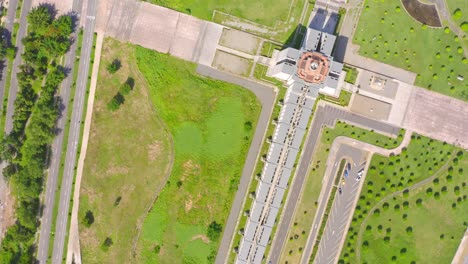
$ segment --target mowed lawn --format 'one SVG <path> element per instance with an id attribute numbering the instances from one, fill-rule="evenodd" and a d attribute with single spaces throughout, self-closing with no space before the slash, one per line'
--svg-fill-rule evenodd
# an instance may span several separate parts
<path id="1" fill-rule="evenodd" d="M 81 252 L 83 263 L 132 263 L 132 248 L 147 211 L 151 205 L 157 192 L 165 184 L 165 176 L 170 174 L 170 161 L 173 154 L 173 148 L 171 144 L 171 136 L 153 108 L 148 95 L 148 86 L 143 76 L 139 73 L 134 53 L 134 47 L 111 39 L 106 39 L 103 46 L 89 141 L 86 157 L 81 187 L 79 216 L 80 222 L 80 235 Z M 116 112 L 111 112 L 106 105 L 117 92 L 122 83 L 126 81 L 127 77 L 133 77 L 135 81 L 135 88 L 125 98 L 125 103 Z M 123 67 L 111 76 L 106 69 L 107 65 L 115 58 L 120 59 Z M 88 209 L 93 212 L 95 221 L 88 229 L 81 222 Z M 101 247 L 107 236 L 114 242 L 105 252 Z"/>
<path id="2" fill-rule="evenodd" d="M 212 20 L 213 12 L 215 10 L 221 11 L 241 18 L 256 22 L 263 25 L 270 26 L 274 26 L 277 20 L 282 21 L 287 20 L 290 9 L 291 2 L 297 2 L 297 0 L 274 0 L 276 1 L 260 0 L 253 1 L 245 0 L 145 0 L 149 2 L 182 12 L 190 14 L 205 20 Z"/>
<path id="3" fill-rule="evenodd" d="M 418 74 L 415 84 L 443 94 L 462 99 L 468 101 L 468 59 L 464 59 L 462 44 L 460 39 L 452 32 L 446 33 L 443 28 L 431 28 L 425 27 L 408 15 L 401 3 L 393 1 L 386 1 L 366 0 L 354 38 L 353 42 L 360 45 L 359 53 L 364 56 L 414 72 Z M 465 76 L 464 81 L 456 79 L 460 75 Z"/>
<path id="4" fill-rule="evenodd" d="M 387 158 L 379 156 L 374 156 L 360 196 L 340 259 L 340 263 L 450 263 L 465 231 L 468 226 L 467 214 L 468 210 L 467 191 L 468 178 L 466 174 L 468 167 L 467 153 L 450 145 L 423 137 L 415 135 L 407 149 L 400 155 Z M 402 191 L 413 186 L 419 182 L 424 182 L 420 186 L 406 193 Z M 360 260 L 356 257 L 359 250 Z"/>
<path id="5" fill-rule="evenodd" d="M 208 224 L 215 221 L 224 227 L 242 171 L 244 163 L 261 107 L 253 93 L 240 87 L 221 82 L 203 78 L 195 74 L 196 65 L 139 47 L 136 47 L 136 55 L 139 68 L 149 83 L 149 94 L 156 110 L 169 128 L 174 140 L 175 150 L 175 161 L 170 178 L 144 222 L 143 231 L 138 242 L 137 256 L 140 263 L 209 263 L 214 261 L 220 238 L 211 242 L 207 235 Z"/>

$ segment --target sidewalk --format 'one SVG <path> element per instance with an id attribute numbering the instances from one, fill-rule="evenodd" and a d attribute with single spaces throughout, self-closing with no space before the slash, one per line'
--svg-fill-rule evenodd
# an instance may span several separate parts
<path id="1" fill-rule="evenodd" d="M 101 55 L 102 47 L 104 36 L 103 34 L 98 32 L 96 46 L 94 62 L 92 72 L 91 83 L 85 120 L 82 143 L 77 168 L 77 172 L 73 197 L 73 204 L 70 227 L 68 244 L 67 246 L 66 263 L 69 264 L 74 263 L 81 264 L 80 242 L 79 240 L 78 219 L 79 201 L 81 181 L 85 157 L 86 155 L 89 137 L 92 115 L 94 101 Z"/>

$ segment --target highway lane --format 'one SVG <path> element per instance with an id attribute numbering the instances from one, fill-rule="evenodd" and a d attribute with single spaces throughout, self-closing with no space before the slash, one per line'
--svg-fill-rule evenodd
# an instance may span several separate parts
<path id="1" fill-rule="evenodd" d="M 7 41 L 8 43 L 11 41 L 11 37 L 15 18 L 18 1 L 19 0 L 10 0 L 9 3 L 4 26 L 5 30 L 3 36 Z M 9 61 L 5 60 L 2 62 L 3 66 L 1 70 L 0 85 L 0 105 L 3 106 L 4 97 L 5 93 L 5 86 L 7 75 L 8 69 L 8 62 Z M 0 112 L 3 111 L 3 107 L 1 107 Z M 9 88 L 8 86 L 7 89 Z"/>
<path id="2" fill-rule="evenodd" d="M 73 109 L 67 146 L 67 150 L 61 187 L 59 207 L 56 224 L 55 236 L 52 257 L 52 263 L 62 263 L 63 254 L 67 232 L 67 227 L 73 178 L 75 174 L 75 166 L 77 159 L 77 150 L 80 138 L 82 118 L 87 87 L 89 70 L 90 70 L 90 59 L 93 42 L 95 22 L 95 18 L 97 7 L 97 0 L 88 0 L 85 20 L 83 40 L 80 57 L 77 82 L 76 83 L 76 89 L 73 104 Z"/>
<path id="3" fill-rule="evenodd" d="M 268 258 L 272 263 L 279 263 L 282 250 L 287 237 L 288 230 L 291 224 L 297 202 L 306 178 L 315 148 L 319 139 L 320 133 L 323 126 L 333 126 L 337 120 L 341 120 L 364 127 L 389 135 L 397 136 L 399 132 L 399 128 L 390 124 L 384 123 L 359 115 L 349 112 L 343 108 L 340 108 L 326 104 L 320 103 L 317 108 L 311 127 L 309 129 L 308 136 L 304 145 L 299 164 L 297 168 L 295 176 L 290 188 L 289 195 L 284 206 L 282 216 L 277 229 Z"/>
<path id="4" fill-rule="evenodd" d="M 71 88 L 73 81 L 73 70 L 77 45 L 77 41 L 74 41 L 71 46 L 69 51 L 65 55 L 65 68 L 68 69 L 69 73 L 61 84 L 60 95 L 60 115 L 58 119 L 56 128 L 57 134 L 51 146 L 52 151 L 50 165 L 48 172 L 47 180 L 45 190 L 45 195 L 41 221 L 37 255 L 37 259 L 39 263 L 46 263 L 48 257 L 50 241 L 50 236 L 53 219 L 53 211 L 55 200 L 58 176 L 61 158 L 64 135 L 64 131 L 67 118 L 69 100 Z M 79 12 L 81 12 L 82 4 L 82 0 L 74 0 L 73 2 L 72 11 L 77 15 L 75 20 L 79 20 Z M 79 30 L 78 25 L 75 31 L 72 35 L 73 39 L 78 40 L 78 36 L 77 31 Z M 80 24 L 79 21 L 75 21 L 76 25 Z"/>
<path id="5" fill-rule="evenodd" d="M 339 148 L 335 156 L 330 158 L 334 158 L 334 164 L 338 164 L 343 158 L 347 157 L 351 165 L 351 169 L 347 178 L 346 176 L 344 186 L 340 181 L 337 187 L 342 188 L 342 193 L 336 192 L 334 202 L 332 206 L 331 212 L 328 218 L 323 235 L 320 242 L 317 256 L 314 263 L 334 263 L 336 258 L 339 256 L 343 240 L 347 232 L 347 228 L 353 215 L 354 209 L 354 205 L 358 198 L 360 191 L 360 187 L 364 181 L 364 175 L 358 182 L 356 179 L 358 171 L 365 168 L 368 156 L 368 152 L 362 150 L 348 145 L 342 144 Z M 304 252 L 302 262 L 304 264 L 309 263 L 309 259 L 317 236 L 319 221 L 314 221 L 314 225 L 309 236 Z M 328 202 L 328 199 L 322 199 L 320 206 L 322 210 L 316 215 L 316 219 L 322 217 Z M 334 186 L 334 178 L 337 173 L 338 165 L 332 169 L 330 174 L 326 176 Z M 327 187 L 329 192 L 333 188 Z"/>
<path id="6" fill-rule="evenodd" d="M 215 263 L 224 263 L 229 253 L 230 244 L 235 231 L 236 225 L 239 218 L 243 202 L 246 196 L 249 183 L 255 168 L 256 163 L 269 123 L 271 114 L 273 110 L 276 94 L 273 87 L 268 86 L 255 82 L 234 76 L 200 64 L 197 68 L 197 73 L 215 79 L 221 80 L 239 85 L 244 87 L 255 93 L 262 106 L 262 110 L 258 120 L 254 136 L 252 140 L 242 173 L 237 192 L 232 205 L 228 219 L 224 228 L 223 236 L 219 247 Z"/>
<path id="7" fill-rule="evenodd" d="M 8 101 L 6 117 L 5 126 L 5 131 L 8 135 L 11 131 L 13 126 L 13 122 L 14 104 L 18 90 L 18 82 L 16 74 L 19 70 L 22 60 L 21 55 L 24 51 L 24 47 L 21 40 L 26 36 L 27 30 L 27 15 L 31 8 L 32 0 L 24 0 L 23 3 L 19 23 L 19 28 L 17 33 L 16 40 L 17 53 L 15 58 L 13 64 L 9 94 Z"/>

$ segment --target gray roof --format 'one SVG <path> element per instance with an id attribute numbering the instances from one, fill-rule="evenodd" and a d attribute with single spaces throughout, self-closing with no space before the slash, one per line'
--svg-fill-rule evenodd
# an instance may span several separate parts
<path id="1" fill-rule="evenodd" d="M 279 123 L 276 128 L 274 132 L 272 141 L 281 144 L 286 144 L 286 142 L 288 138 L 288 134 L 290 131 L 291 125 L 290 125 L 283 123 Z"/>
<path id="2" fill-rule="evenodd" d="M 258 245 L 267 247 L 267 245 L 271 234 L 272 228 L 264 225 L 262 225 L 259 230 L 259 234 L 257 237 L 258 240 L 257 241 Z"/>
<path id="3" fill-rule="evenodd" d="M 333 88 L 337 88 L 338 86 L 338 80 L 337 78 L 332 76 L 328 76 L 325 81 L 325 86 L 328 87 Z"/>
<path id="4" fill-rule="evenodd" d="M 278 166 L 278 165 L 273 164 L 268 162 L 265 162 L 265 163 L 262 174 L 262 181 L 266 182 L 267 183 L 271 183 L 273 182 L 274 174 Z"/>
<path id="5" fill-rule="evenodd" d="M 250 221 L 254 222 L 259 223 L 261 219 L 260 218 L 265 206 L 265 204 L 256 200 L 253 203 L 250 213 Z"/>
<path id="6" fill-rule="evenodd" d="M 303 136 L 304 138 L 305 130 L 298 127 L 296 128 L 295 128 L 293 133 L 291 137 L 292 137 L 291 143 L 290 145 L 292 148 L 299 149 L 302 142 Z"/>
<path id="7" fill-rule="evenodd" d="M 332 74 L 334 74 L 339 76 L 341 73 L 343 68 L 343 64 L 339 62 L 331 60 L 333 61 L 331 61 L 330 72 Z"/>
<path id="8" fill-rule="evenodd" d="M 321 32 L 311 28 L 307 28 L 306 36 L 305 37 L 302 43 L 302 49 L 310 51 L 314 51 L 317 50 L 318 45 L 320 41 Z"/>
<path id="9" fill-rule="evenodd" d="M 261 181 L 260 183 L 259 181 L 259 186 L 257 190 L 256 196 L 256 200 L 262 203 L 265 203 L 267 199 L 268 195 L 271 185 L 272 184 L 266 183 Z"/>
<path id="10" fill-rule="evenodd" d="M 320 52 L 321 52 L 329 56 L 331 55 L 334 45 L 336 38 L 336 37 L 337 36 L 326 33 L 322 33 L 321 41 Z"/>
<path id="11" fill-rule="evenodd" d="M 257 246 L 257 247 L 254 252 L 253 250 L 252 256 L 254 256 L 251 259 L 251 263 L 256 264 L 261 264 L 265 251 L 265 247 L 263 246 Z"/>
<path id="12" fill-rule="evenodd" d="M 296 61 L 299 59 L 300 55 L 301 52 L 299 50 L 292 48 L 287 48 L 282 50 L 278 53 L 276 61 L 279 62 L 283 60 L 291 60 L 295 62 Z"/>
<path id="13" fill-rule="evenodd" d="M 311 110 L 308 108 L 302 108 L 301 111 L 302 109 L 299 119 L 296 123 L 297 127 L 304 129 L 307 129 L 307 124 L 309 123 L 309 119 L 312 114 L 312 110 Z"/>
<path id="14" fill-rule="evenodd" d="M 298 150 L 290 147 L 291 148 L 287 148 L 287 153 L 286 158 L 283 164 L 286 168 L 292 169 L 294 165 L 298 152 Z"/>
<path id="15" fill-rule="evenodd" d="M 282 63 L 274 65 L 270 73 L 272 74 L 270 75 L 283 80 L 286 80 L 292 75 L 296 72 L 296 66 L 290 63 L 285 62 L 287 63 Z"/>
<path id="16" fill-rule="evenodd" d="M 266 222 L 263 224 L 266 226 L 271 227 L 275 224 L 276 218 L 278 214 L 278 208 L 273 207 L 269 207 L 269 209 L 266 216 Z"/>
<path id="17" fill-rule="evenodd" d="M 246 226 L 244 231 L 244 235 L 243 239 L 248 242 L 253 242 L 256 232 L 258 232 L 258 231 L 260 224 L 256 222 L 251 221 L 247 221 Z"/>
<path id="18" fill-rule="evenodd" d="M 270 146 L 269 151 L 267 157 L 267 161 L 274 164 L 278 164 L 279 163 L 279 159 L 283 150 L 284 146 L 284 145 L 276 143 L 272 143 Z"/>
<path id="19" fill-rule="evenodd" d="M 286 94 L 285 101 L 287 103 L 301 105 L 304 107 L 312 109 L 314 105 L 315 102 L 316 101 L 308 97 L 301 96 L 291 91 L 290 91 Z"/>
<path id="20" fill-rule="evenodd" d="M 292 170 L 284 167 L 282 167 L 280 173 L 280 178 L 277 186 L 284 189 L 287 187 L 290 176 L 292 172 Z"/>
<path id="21" fill-rule="evenodd" d="M 279 120 L 280 123 L 292 124 L 293 122 L 294 113 L 295 113 L 297 106 L 293 104 L 285 103 L 282 108 L 280 113 Z"/>
<path id="22" fill-rule="evenodd" d="M 246 241 L 245 239 L 241 239 L 241 242 L 239 247 L 238 260 L 247 261 L 248 258 L 252 250 L 252 242 Z"/>
<path id="23" fill-rule="evenodd" d="M 285 190 L 281 188 L 276 188 L 274 193 L 273 195 L 273 199 L 271 205 L 271 206 L 275 207 L 279 209 L 281 205 L 282 200 L 284 195 Z"/>

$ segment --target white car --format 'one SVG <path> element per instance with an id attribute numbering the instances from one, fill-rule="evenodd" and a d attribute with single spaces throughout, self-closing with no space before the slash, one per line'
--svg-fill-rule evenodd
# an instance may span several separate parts
<path id="1" fill-rule="evenodd" d="M 358 171 L 358 176 L 356 177 L 356 181 L 359 181 L 361 178 L 363 174 L 364 170 L 365 169 L 362 169 Z"/>

